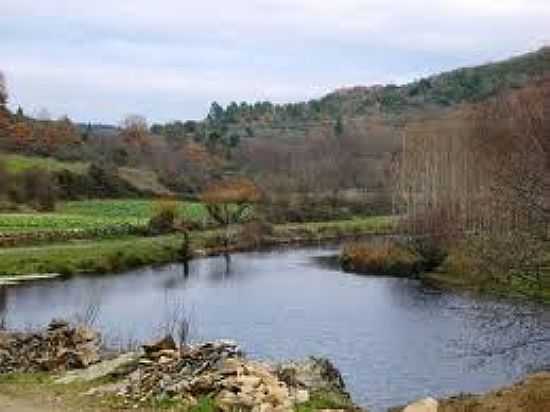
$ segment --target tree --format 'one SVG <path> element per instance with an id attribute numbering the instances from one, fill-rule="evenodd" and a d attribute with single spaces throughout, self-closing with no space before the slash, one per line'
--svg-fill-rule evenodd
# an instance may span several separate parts
<path id="1" fill-rule="evenodd" d="M 224 120 L 224 110 L 222 106 L 216 102 L 212 102 L 207 118 L 210 123 L 215 127 L 217 127 L 221 126 Z"/>
<path id="2" fill-rule="evenodd" d="M 261 199 L 261 193 L 255 183 L 246 178 L 240 177 L 226 180 L 209 185 L 201 195 L 201 199 L 204 203 L 210 217 L 218 224 L 224 228 L 224 246 L 227 254 L 231 238 L 231 226 L 242 222 L 243 218 L 253 205 Z"/>
<path id="3" fill-rule="evenodd" d="M 344 126 L 342 116 L 338 116 L 334 128 L 334 132 L 337 137 L 339 137 L 343 135 L 344 131 Z"/>
<path id="4" fill-rule="evenodd" d="M 3 139 L 9 138 L 10 132 L 10 128 L 11 124 L 9 112 L 7 108 L 7 98 L 8 98 L 6 85 L 4 77 L 0 71 L 0 139 L 5 138 Z"/>
<path id="5" fill-rule="evenodd" d="M 6 110 L 7 98 L 7 90 L 4 76 L 1 71 L 0 74 L 0 109 Z"/>
<path id="6" fill-rule="evenodd" d="M 148 127 L 146 119 L 142 116 L 138 115 L 129 115 L 121 122 L 122 130 L 121 135 L 124 145 L 124 149 L 127 153 L 129 162 L 135 165 L 148 161 L 152 161 L 153 150 Z"/>
<path id="7" fill-rule="evenodd" d="M 457 265 L 456 271 L 473 277 L 477 282 L 511 283 L 532 286 L 540 285 L 540 270 L 543 260 L 543 249 L 549 217 L 544 204 L 549 195 L 545 185 L 550 174 L 548 139 L 544 126 L 548 121 L 544 115 L 550 96 L 545 82 L 537 82 L 518 91 L 503 93 L 488 101 L 429 119 L 425 118 L 408 126 L 404 131 L 402 157 L 400 161 L 400 195 L 404 203 L 404 214 L 409 217 L 404 227 L 408 233 L 430 241 L 446 250 L 455 250 Z"/>

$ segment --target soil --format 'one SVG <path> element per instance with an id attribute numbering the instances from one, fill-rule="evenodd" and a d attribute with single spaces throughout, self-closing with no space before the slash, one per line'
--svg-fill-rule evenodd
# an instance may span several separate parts
<path id="1" fill-rule="evenodd" d="M 41 399 L 26 399 L 16 398 L 9 397 L 0 393 L 0 412 L 69 412 L 66 408 L 60 406 L 56 407 L 49 405 L 45 404 Z"/>
<path id="2" fill-rule="evenodd" d="M 516 384 L 506 388 L 494 391 L 484 395 L 463 395 L 453 398 L 447 400 L 441 401 L 438 412 L 550 412 L 550 373 L 544 372 L 535 374 Z"/>

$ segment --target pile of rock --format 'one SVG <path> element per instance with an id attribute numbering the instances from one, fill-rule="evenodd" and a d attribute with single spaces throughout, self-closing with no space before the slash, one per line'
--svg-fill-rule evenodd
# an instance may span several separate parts
<path id="1" fill-rule="evenodd" d="M 35 332 L 16 332 L 0 331 L 0 373 L 50 371 L 60 371 L 83 368 L 99 361 L 100 341 L 100 334 L 84 326 L 73 326 L 64 321 L 54 320 L 49 325 L 46 330 Z"/>
<path id="2" fill-rule="evenodd" d="M 193 405 L 206 396 L 213 400 L 221 411 L 243 410 L 254 411 L 292 411 L 295 405 L 309 400 L 311 393 L 320 390 L 336 391 L 342 398 L 349 399 L 340 374 L 327 360 L 312 359 L 302 363 L 291 363 L 278 366 L 246 359 L 234 343 L 222 341 L 184 347 L 178 350 L 172 338 L 168 337 L 156 343 L 143 346 L 144 354 L 130 366 L 126 365 L 124 369 L 124 378 L 120 383 L 95 389 L 91 394 L 110 392 L 116 394 L 133 406 L 152 401 L 169 398 Z M 120 371 L 115 373 L 120 377 Z"/>

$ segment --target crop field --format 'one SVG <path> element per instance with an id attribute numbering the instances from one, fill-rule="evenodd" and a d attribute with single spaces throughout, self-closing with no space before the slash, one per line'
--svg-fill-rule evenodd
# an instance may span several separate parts
<path id="1" fill-rule="evenodd" d="M 153 213 L 155 205 L 155 201 L 149 200 L 88 200 L 86 201 L 66 202 L 58 206 L 58 213 L 65 215 L 73 215 L 109 219 L 116 221 L 146 223 Z M 200 221 L 207 218 L 207 213 L 205 207 L 199 202 L 194 202 L 178 201 L 178 214 L 184 218 L 193 221 Z"/>
<path id="2" fill-rule="evenodd" d="M 0 214 L 0 233 L 28 232 L 39 231 L 85 229 L 93 229 L 112 226 L 125 225 L 143 226 L 148 222 L 154 211 L 155 202 L 150 200 L 91 200 L 87 201 L 80 201 L 60 203 L 55 213 L 10 213 Z M 203 205 L 197 202 L 178 202 L 178 211 L 180 216 L 189 221 L 198 222 L 205 222 L 208 218 L 207 213 Z"/>

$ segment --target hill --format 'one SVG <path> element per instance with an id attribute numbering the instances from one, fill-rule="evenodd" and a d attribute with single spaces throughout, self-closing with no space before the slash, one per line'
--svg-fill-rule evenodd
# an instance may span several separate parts
<path id="1" fill-rule="evenodd" d="M 233 102 L 224 107 L 214 102 L 204 121 L 210 129 L 216 129 L 228 143 L 237 142 L 242 138 L 262 137 L 295 138 L 323 129 L 339 127 L 341 122 L 351 119 L 375 116 L 380 116 L 387 120 L 394 121 L 404 115 L 419 113 L 429 110 L 445 109 L 461 103 L 479 102 L 503 90 L 519 88 L 550 71 L 550 46 L 539 50 L 503 61 L 463 68 L 431 76 L 402 86 L 390 85 L 360 86 L 337 90 L 321 98 L 304 102 L 284 104 L 274 104 L 270 102 L 242 103 Z M 166 125 L 154 125 L 155 133 L 166 135 L 193 135 L 199 127 L 193 122 L 176 122 Z"/>

